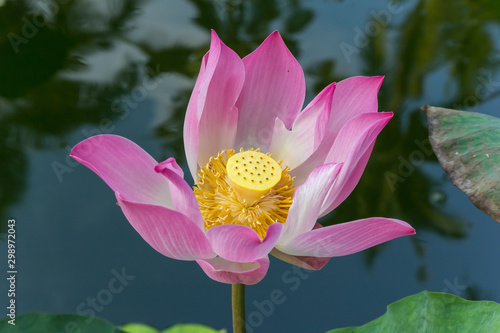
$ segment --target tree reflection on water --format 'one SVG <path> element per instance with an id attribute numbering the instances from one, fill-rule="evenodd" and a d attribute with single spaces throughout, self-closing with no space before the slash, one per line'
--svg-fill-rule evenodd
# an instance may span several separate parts
<path id="1" fill-rule="evenodd" d="M 209 41 L 193 47 L 182 43 L 153 48 L 148 41 L 130 37 L 133 32 L 141 29 L 141 9 L 148 4 L 142 1 L 111 1 L 90 7 L 86 1 L 73 0 L 60 4 L 56 10 L 35 9 L 30 1 L 7 2 L 0 9 L 0 152 L 4 164 L 0 164 L 0 214 L 4 220 L 10 207 L 22 200 L 29 168 L 29 151 L 33 149 L 59 149 L 68 145 L 69 136 L 86 124 L 101 126 L 103 119 L 118 120 L 127 112 L 127 104 L 116 104 L 116 99 L 129 93 L 144 80 L 154 81 L 166 73 L 173 73 L 192 80 L 196 77 L 202 57 L 209 48 Z M 498 95 L 499 88 L 490 80 L 499 63 L 491 28 L 500 22 L 500 3 L 493 1 L 424 0 L 413 3 L 401 23 L 380 24 L 380 32 L 369 37 L 369 44 L 360 50 L 359 59 L 362 65 L 362 73 L 349 73 L 353 75 L 387 75 L 379 96 L 380 110 L 394 110 L 395 116 L 380 136 L 361 181 L 349 198 L 324 220 L 325 225 L 373 216 L 395 217 L 407 221 L 418 230 L 429 230 L 444 237 L 461 238 L 467 235 L 467 223 L 458 216 L 442 209 L 446 196 L 443 187 L 449 180 L 432 172 L 438 162 L 429 150 L 425 117 L 418 107 L 428 101 L 446 107 L 471 109 Z M 224 42 L 242 56 L 252 52 L 277 26 L 291 52 L 298 58 L 301 49 L 299 36 L 314 22 L 317 14 L 308 1 L 290 0 L 228 1 L 190 0 L 197 13 L 191 24 L 204 30 L 215 29 Z M 191 89 L 178 90 L 173 100 L 169 118 L 154 127 L 153 133 L 163 147 L 163 157 L 173 152 L 180 163 L 184 162 L 181 128 Z M 343 80 L 338 59 L 331 58 L 306 66 L 306 76 L 311 83 L 308 93 L 315 94 L 332 81 Z M 81 74 L 90 70 L 88 59 L 99 54 L 117 67 L 112 76 L 105 80 L 82 79 Z M 122 45 L 141 55 L 113 62 Z M 443 92 L 437 100 L 427 101 L 426 89 L 428 85 Z M 417 236 L 412 239 L 416 253 L 423 255 L 424 249 Z M 367 263 L 371 262 L 384 245 L 368 250 Z M 426 277 L 424 264 L 418 273 L 421 278 Z M 445 79 L 435 80 L 438 70 Z"/>

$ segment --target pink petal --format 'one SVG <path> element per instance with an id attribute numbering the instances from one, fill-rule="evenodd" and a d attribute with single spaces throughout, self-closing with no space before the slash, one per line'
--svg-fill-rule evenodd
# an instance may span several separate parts
<path id="1" fill-rule="evenodd" d="M 236 105 L 239 110 L 238 129 L 235 148 L 260 148 L 265 152 L 268 148 L 274 127 L 274 121 L 277 116 L 284 123 L 286 128 L 291 127 L 303 104 L 305 93 L 305 80 L 301 66 L 287 48 L 278 32 L 275 31 L 253 52 L 243 59 L 245 67 L 245 82 L 239 98 Z"/>
<path id="2" fill-rule="evenodd" d="M 216 156 L 218 152 L 233 147 L 236 133 L 238 118 L 238 110 L 234 107 L 243 85 L 245 74 L 243 63 L 239 56 L 222 42 L 214 31 L 212 31 L 212 39 L 209 53 L 204 59 L 206 63 L 205 68 L 203 65 L 189 104 L 185 127 L 186 152 L 189 159 L 190 169 L 195 180 L 197 178 L 194 161 L 195 151 L 197 155 L 197 165 L 205 165 L 211 156 Z"/>
<path id="3" fill-rule="evenodd" d="M 234 284 L 239 283 L 247 285 L 252 285 L 261 281 L 267 273 L 269 266 L 269 260 L 267 256 L 250 263 L 243 263 L 227 261 L 219 257 L 205 260 L 199 259 L 196 261 L 207 275 L 212 279 L 219 282 L 230 284 Z"/>
<path id="4" fill-rule="evenodd" d="M 209 242 L 204 233 L 197 224 L 184 215 L 176 211 L 159 206 L 131 202 L 124 199 L 117 191 L 116 196 L 118 202 L 128 220 L 134 228 L 149 245 L 162 254 L 173 259 L 184 260 L 206 259 L 213 258 L 215 255 L 210 246 Z"/>
<path id="5" fill-rule="evenodd" d="M 176 162 L 174 158 L 170 158 L 155 167 L 155 171 L 164 175 L 170 182 L 170 192 L 174 210 L 186 215 L 189 219 L 195 223 L 204 231 L 204 224 L 198 204 L 198 202 L 194 194 L 193 190 L 183 178 L 183 172 L 179 165 Z"/>
<path id="6" fill-rule="evenodd" d="M 346 255 L 358 252 L 368 248 L 398 237 L 415 234 L 415 230 L 407 223 L 399 220 L 386 218 L 374 217 L 330 226 L 313 230 L 298 236 L 284 248 L 280 248 L 281 251 L 290 255 L 303 256 L 326 257 L 333 257 Z"/>
<path id="7" fill-rule="evenodd" d="M 284 253 L 275 248 L 271 252 L 272 255 L 281 260 L 291 264 L 305 269 L 312 270 L 319 270 L 323 268 L 328 262 L 330 258 L 313 257 L 307 256 L 295 256 Z"/>
<path id="8" fill-rule="evenodd" d="M 261 240 L 257 233 L 251 228 L 241 225 L 228 224 L 214 227 L 208 230 L 206 234 L 214 251 L 221 257 L 227 260 L 238 262 L 252 262 L 268 255 L 273 248 L 283 229 L 283 223 L 274 223 L 269 226 L 265 239 Z"/>
<path id="9" fill-rule="evenodd" d="M 357 76 L 348 78 L 338 83 L 333 97 L 332 106 L 332 121 L 329 125 L 329 131 L 333 132 L 335 136 L 349 120 L 361 114 L 377 112 L 378 106 L 377 95 L 384 78 L 382 76 L 368 77 Z"/>
<path id="10" fill-rule="evenodd" d="M 376 139 L 378 135 L 394 114 L 390 113 L 368 113 L 360 115 L 352 119 L 343 127 L 338 135 L 332 148 L 326 158 L 326 162 L 343 162 L 344 165 L 323 206 L 321 216 L 325 215 L 334 209 L 348 197 L 359 181 L 367 163 Z"/>
<path id="11" fill-rule="evenodd" d="M 276 160 L 283 160 L 283 163 L 293 169 L 304 162 L 317 149 L 325 134 L 330 114 L 332 99 L 335 88 L 335 83 L 332 83 L 319 93 L 299 115 L 293 124 L 291 131 L 286 128 L 282 121 L 276 118 L 274 130 L 269 150 L 273 155 Z"/>
<path id="12" fill-rule="evenodd" d="M 89 138 L 81 142 L 74 147 L 71 152 L 71 157 L 83 164 L 93 171 L 106 182 L 107 185 L 114 191 L 120 192 L 123 197 L 130 201 L 152 204 L 172 208 L 172 203 L 170 197 L 168 180 L 154 171 L 155 166 L 158 164 L 149 154 L 133 142 L 125 138 L 114 135 L 98 135 Z"/>
<path id="13" fill-rule="evenodd" d="M 307 176 L 312 170 L 318 166 L 329 162 L 324 159 L 329 152 L 338 134 L 343 126 L 352 119 L 364 113 L 376 113 L 378 105 L 377 100 L 377 94 L 384 77 L 352 77 L 339 82 L 336 86 L 333 96 L 332 105 L 327 128 L 322 140 L 315 152 L 303 163 L 290 173 L 297 178 L 294 183 L 298 185 L 304 182 Z M 343 162 L 337 160 L 332 162 Z"/>
<path id="14" fill-rule="evenodd" d="M 306 182 L 298 187 L 295 192 L 293 198 L 293 202 L 289 210 L 284 229 L 276 245 L 279 250 L 290 242 L 298 236 L 313 229 L 320 213 L 321 208 L 326 197 L 337 177 L 342 167 L 342 164 L 326 164 L 315 169 L 309 176 Z"/>
<path id="15" fill-rule="evenodd" d="M 202 111 L 203 109 L 198 109 L 198 100 L 200 93 L 200 89 L 203 79 L 209 52 L 203 57 L 199 74 L 192 92 L 188 105 L 185 118 L 183 132 L 185 152 L 189 168 L 192 175 L 193 179 L 197 180 L 198 164 L 199 134 L 198 129 Z"/>

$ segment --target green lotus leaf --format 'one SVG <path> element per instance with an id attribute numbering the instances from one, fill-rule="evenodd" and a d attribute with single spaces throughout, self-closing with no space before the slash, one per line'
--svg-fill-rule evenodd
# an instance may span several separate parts
<path id="1" fill-rule="evenodd" d="M 429 126 L 429 139 L 442 167 L 449 175 L 454 184 L 464 192 L 477 207 L 487 213 L 495 220 L 500 222 L 500 119 L 495 117 L 477 113 L 427 106 L 422 107 L 427 114 Z"/>
<path id="2" fill-rule="evenodd" d="M 134 323 L 130 323 L 120 327 L 120 329 L 127 333 L 159 333 L 159 330 L 147 325 Z"/>
<path id="3" fill-rule="evenodd" d="M 406 297 L 388 306 L 386 314 L 360 327 L 350 327 L 331 330 L 326 333 L 373 333 L 430 332 L 435 333 L 466 332 L 483 333 L 500 332 L 500 304 L 490 301 L 468 301 L 452 294 L 431 292 L 424 291 L 418 294 Z"/>
<path id="4" fill-rule="evenodd" d="M 160 333 L 224 333 L 226 331 L 219 331 L 209 327 L 203 325 L 195 324 L 178 324 L 165 329 Z M 133 324 L 128 324 L 121 327 L 121 329 L 127 333 L 159 333 L 160 331 L 147 325 L 132 323 Z"/>
<path id="5" fill-rule="evenodd" d="M 86 333 L 124 333 L 124 332 L 105 320 L 95 317 L 90 317 L 74 314 L 59 314 L 37 313 L 30 313 L 21 315 L 15 317 L 15 325 L 12 324 L 12 319 L 8 317 L 0 321 L 0 332 L 5 333 L 38 333 L 42 332 L 61 333 L 71 332 Z"/>
<path id="6" fill-rule="evenodd" d="M 226 333 L 226 330 L 216 330 L 212 328 L 203 325 L 197 324 L 177 324 L 161 332 L 163 333 Z"/>

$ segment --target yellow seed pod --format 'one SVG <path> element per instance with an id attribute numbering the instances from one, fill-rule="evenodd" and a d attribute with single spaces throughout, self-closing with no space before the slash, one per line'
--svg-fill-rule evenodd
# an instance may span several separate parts
<path id="1" fill-rule="evenodd" d="M 277 184 L 281 178 L 282 170 L 280 164 L 269 156 L 258 151 L 249 150 L 235 154 L 228 159 L 226 167 L 227 173 L 233 187 L 238 195 L 248 203 L 250 204 L 259 199 Z"/>

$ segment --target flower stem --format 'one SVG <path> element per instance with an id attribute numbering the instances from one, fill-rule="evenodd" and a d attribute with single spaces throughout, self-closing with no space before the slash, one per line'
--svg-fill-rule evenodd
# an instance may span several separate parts
<path id="1" fill-rule="evenodd" d="M 233 333 L 246 333 L 245 320 L 245 284 L 232 284 L 232 305 L 233 327 Z"/>

